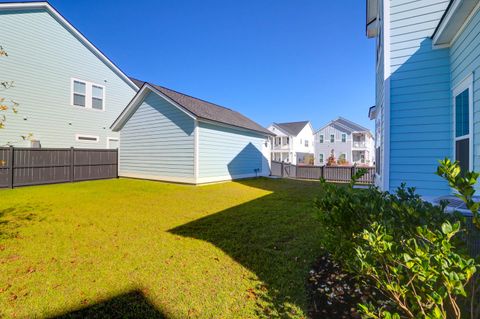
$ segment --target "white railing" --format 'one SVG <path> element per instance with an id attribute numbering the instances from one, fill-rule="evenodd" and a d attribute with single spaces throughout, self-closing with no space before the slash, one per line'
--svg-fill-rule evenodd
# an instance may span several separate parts
<path id="1" fill-rule="evenodd" d="M 367 146 L 367 143 L 364 141 L 353 141 L 353 147 L 356 148 L 363 148 Z"/>

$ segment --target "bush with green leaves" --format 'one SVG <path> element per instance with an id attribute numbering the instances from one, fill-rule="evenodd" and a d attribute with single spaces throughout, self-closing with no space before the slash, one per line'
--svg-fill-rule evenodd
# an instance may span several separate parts
<path id="1" fill-rule="evenodd" d="M 404 184 L 393 194 L 382 192 L 373 187 L 366 189 L 354 189 L 355 181 L 360 177 L 361 171 L 348 186 L 339 186 L 322 182 L 324 190 L 321 197 L 315 201 L 323 227 L 325 247 L 344 268 L 362 279 L 372 280 L 384 294 L 396 306 L 397 312 L 390 313 L 385 309 L 375 309 L 372 304 L 359 305 L 364 318 L 461 318 L 461 312 L 458 302 L 459 296 L 466 296 L 465 286 L 475 273 L 477 265 L 473 259 L 462 253 L 458 236 L 463 219 L 460 214 L 445 214 L 446 203 L 436 206 L 424 201 L 415 192 L 415 188 L 407 188 Z M 461 198 L 467 201 L 474 195 L 468 185 L 474 185 L 478 176 L 466 173 L 461 180 L 452 165 L 459 166 L 455 163 L 443 161 L 439 169 L 439 175 L 443 176 L 447 173 L 451 178 L 453 187 L 457 189 Z"/>

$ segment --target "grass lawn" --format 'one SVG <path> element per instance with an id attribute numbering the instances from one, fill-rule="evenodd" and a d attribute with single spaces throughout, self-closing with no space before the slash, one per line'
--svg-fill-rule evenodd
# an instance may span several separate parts
<path id="1" fill-rule="evenodd" d="M 311 265 L 320 252 L 320 230 L 313 213 L 313 198 L 319 195 L 319 183 L 288 180 L 258 179 L 196 187 L 138 180 L 120 179 L 22 188 L 0 191 L 0 317 L 35 318 L 102 317 L 125 318 L 153 317 L 164 318 L 244 318 L 267 317 L 305 318 L 306 314 L 305 280 Z"/>

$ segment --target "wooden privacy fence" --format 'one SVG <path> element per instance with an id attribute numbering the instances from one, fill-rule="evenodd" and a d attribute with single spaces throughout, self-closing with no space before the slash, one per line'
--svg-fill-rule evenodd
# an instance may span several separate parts
<path id="1" fill-rule="evenodd" d="M 287 178 L 308 179 L 312 179 L 319 180 L 321 177 L 328 181 L 335 182 L 349 182 L 352 176 L 362 167 L 350 166 L 299 166 L 287 163 L 272 161 L 271 164 L 271 175 L 275 176 L 279 176 Z M 374 184 L 375 167 L 364 167 L 368 172 L 358 180 L 358 183 L 369 184 Z"/>
<path id="2" fill-rule="evenodd" d="M 0 148 L 0 188 L 12 188 L 18 186 L 36 185 L 79 181 L 114 178 L 118 177 L 118 151 L 106 149 L 85 149 L 63 148 L 20 148 L 9 147 L 5 148 Z"/>

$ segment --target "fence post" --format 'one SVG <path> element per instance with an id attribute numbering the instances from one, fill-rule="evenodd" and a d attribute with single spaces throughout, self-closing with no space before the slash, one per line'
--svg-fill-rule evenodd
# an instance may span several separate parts
<path id="1" fill-rule="evenodd" d="M 284 163 L 282 160 L 281 165 L 281 176 L 283 179 L 284 175 Z"/>
<path id="2" fill-rule="evenodd" d="M 13 188 L 14 186 L 14 147 L 11 145 L 9 148 L 9 160 L 8 158 L 9 164 L 9 175 L 8 186 L 9 188 Z"/>
<path id="3" fill-rule="evenodd" d="M 119 176 L 119 148 L 117 148 L 116 151 L 116 155 L 117 159 L 116 164 L 116 177 L 118 180 Z"/>
<path id="4" fill-rule="evenodd" d="M 325 179 L 324 168 L 326 166 L 320 166 L 321 171 L 320 175 L 321 179 Z"/>
<path id="5" fill-rule="evenodd" d="M 351 168 L 351 172 L 350 181 L 352 178 L 355 174 L 355 166 L 354 164 Z"/>
<path id="6" fill-rule="evenodd" d="M 74 182 L 74 149 L 72 146 L 70 149 L 70 167 L 69 176 L 70 182 Z"/>

